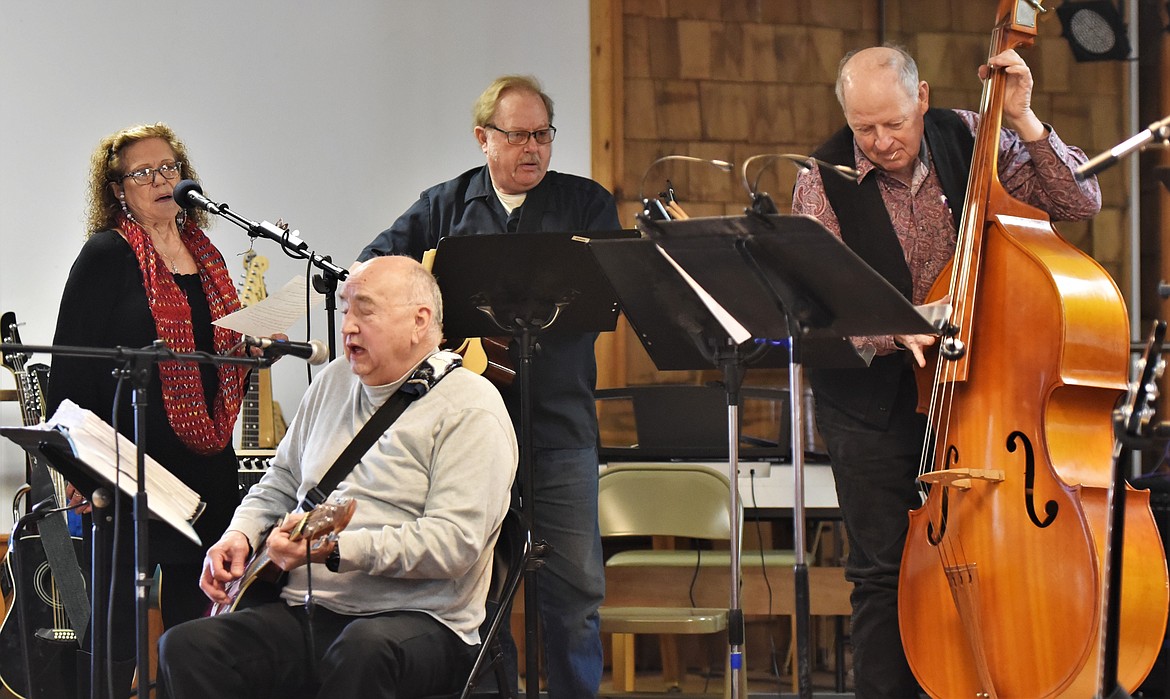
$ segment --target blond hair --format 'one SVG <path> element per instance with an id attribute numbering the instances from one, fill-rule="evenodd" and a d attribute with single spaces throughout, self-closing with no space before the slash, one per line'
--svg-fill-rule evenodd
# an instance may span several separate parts
<path id="1" fill-rule="evenodd" d="M 552 124 L 554 111 L 552 99 L 543 91 L 539 82 L 534 76 L 518 75 L 506 75 L 498 78 L 491 83 L 477 99 L 472 109 L 473 127 L 483 127 L 491 123 L 503 94 L 509 90 L 518 90 L 533 93 L 540 97 L 544 104 L 548 115 L 549 124 Z"/>

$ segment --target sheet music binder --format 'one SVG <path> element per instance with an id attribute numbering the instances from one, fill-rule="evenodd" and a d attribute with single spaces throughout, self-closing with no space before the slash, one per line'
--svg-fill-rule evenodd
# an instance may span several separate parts
<path id="1" fill-rule="evenodd" d="M 0 433 L 30 453 L 46 460 L 82 492 L 89 493 L 99 487 L 117 485 L 124 494 L 132 498 L 137 491 L 135 445 L 123 435 L 118 434 L 120 458 L 118 465 L 120 476 L 114 471 L 113 458 L 101 454 L 103 448 L 113 454 L 113 429 L 90 412 L 80 408 L 70 401 L 65 401 L 51 420 L 36 426 L 24 427 L 0 427 Z M 166 523 L 198 545 L 203 545 L 192 525 L 205 508 L 200 496 L 154 460 L 147 456 L 147 481 L 148 505 L 151 516 Z M 94 422 L 87 420 L 86 427 L 99 423 L 110 433 L 97 440 L 78 426 L 74 429 L 55 422 L 64 411 L 70 418 L 91 417 Z"/>

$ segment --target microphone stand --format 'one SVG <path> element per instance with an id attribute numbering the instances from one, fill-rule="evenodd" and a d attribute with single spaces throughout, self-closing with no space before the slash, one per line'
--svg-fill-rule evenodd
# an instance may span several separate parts
<path id="1" fill-rule="evenodd" d="M 271 366 L 271 359 L 263 358 L 221 356 L 205 352 L 185 354 L 172 351 L 159 339 L 151 345 L 141 349 L 121 347 L 109 348 L 96 348 L 29 345 L 0 343 L 0 352 L 45 353 L 49 354 L 114 360 L 124 362 L 114 375 L 132 381 L 132 403 L 134 415 L 137 490 L 133 498 L 134 540 L 135 544 L 136 662 L 138 669 L 138 686 L 140 690 L 150 686 L 148 616 L 149 589 L 154 576 L 148 569 L 148 548 L 147 533 L 148 515 L 145 460 L 146 450 L 146 392 L 151 376 L 150 365 L 167 360 L 215 364 L 236 364 L 257 367 Z M 105 649 L 105 613 L 92 613 L 91 648 Z M 95 651 L 91 660 L 91 699 L 102 699 L 103 695 L 98 667 L 102 660 Z M 99 516 L 95 511 L 93 545 L 93 566 L 97 569 L 101 552 Z M 91 605 L 101 598 L 95 584 L 91 584 Z M 111 577 L 117 573 L 110 569 Z"/>
<path id="2" fill-rule="evenodd" d="M 763 215 L 780 213 L 772 198 L 765 192 L 759 192 L 759 182 L 763 173 L 772 162 L 782 158 L 791 161 L 803 172 L 818 167 L 844 178 L 855 181 L 860 178 L 860 173 L 855 169 L 847 166 L 830 163 L 811 156 L 789 153 L 765 153 L 753 155 L 745 159 L 741 168 L 742 183 L 751 198 L 751 211 Z M 755 179 L 749 182 L 748 169 L 752 162 L 759 159 L 765 159 L 764 164 L 756 174 Z"/>
<path id="3" fill-rule="evenodd" d="M 639 198 L 643 206 L 642 215 L 651 220 L 670 220 L 670 216 L 659 201 L 650 199 L 644 196 L 645 182 L 650 172 L 660 163 L 673 160 L 706 164 L 713 166 L 724 172 L 730 173 L 733 167 L 732 162 L 714 159 L 707 159 L 684 155 L 673 154 L 660 157 L 650 163 L 642 175 L 639 188 Z"/>
<path id="4" fill-rule="evenodd" d="M 335 321 L 336 306 L 335 293 L 339 281 L 347 278 L 349 271 L 332 263 L 331 256 L 322 256 L 308 249 L 308 245 L 293 232 L 289 232 L 267 221 L 257 223 L 233 212 L 227 203 L 217 203 L 203 197 L 201 189 L 196 185 L 186 192 L 193 194 L 198 191 L 198 197 L 190 197 L 187 203 L 198 208 L 203 208 L 212 213 L 228 220 L 246 230 L 251 238 L 263 237 L 278 243 L 289 257 L 307 260 L 322 272 L 313 277 L 313 289 L 324 295 L 327 317 L 329 360 L 336 358 Z"/>
<path id="5" fill-rule="evenodd" d="M 1167 116 L 1110 149 L 1095 156 L 1077 168 L 1074 172 L 1075 180 L 1082 181 L 1103 171 L 1115 164 L 1122 158 L 1137 150 L 1143 150 L 1149 144 L 1157 138 L 1160 142 L 1156 147 L 1165 147 L 1170 144 L 1170 116 Z"/>

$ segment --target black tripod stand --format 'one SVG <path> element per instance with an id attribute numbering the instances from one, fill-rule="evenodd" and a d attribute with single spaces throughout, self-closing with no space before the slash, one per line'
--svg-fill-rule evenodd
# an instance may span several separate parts
<path id="1" fill-rule="evenodd" d="M 535 468 L 532 427 L 532 370 L 535 348 L 541 338 L 581 335 L 615 329 L 618 312 L 617 298 L 581 239 L 569 234 L 542 233 L 530 235 L 507 234 L 446 237 L 439 242 L 432 270 L 442 290 L 444 306 L 444 326 L 448 336 L 471 337 L 512 336 L 520 356 L 515 378 L 519 383 L 519 439 L 521 459 L 518 474 L 522 487 L 522 507 L 533 551 L 525 570 L 525 672 L 527 697 L 539 695 L 538 572 L 551 548 L 540 536 L 536 525 Z"/>

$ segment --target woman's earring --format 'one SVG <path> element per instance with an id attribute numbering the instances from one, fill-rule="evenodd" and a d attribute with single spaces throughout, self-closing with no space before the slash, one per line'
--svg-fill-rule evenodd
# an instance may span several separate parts
<path id="1" fill-rule="evenodd" d="M 185 209 L 181 209 L 176 216 L 176 222 L 177 226 L 181 232 L 184 227 L 187 220 L 187 215 Z"/>
<path id="2" fill-rule="evenodd" d="M 122 209 L 127 218 L 132 222 L 137 223 L 133 215 L 128 208 L 126 204 L 124 194 L 119 195 L 119 202 Z"/>

